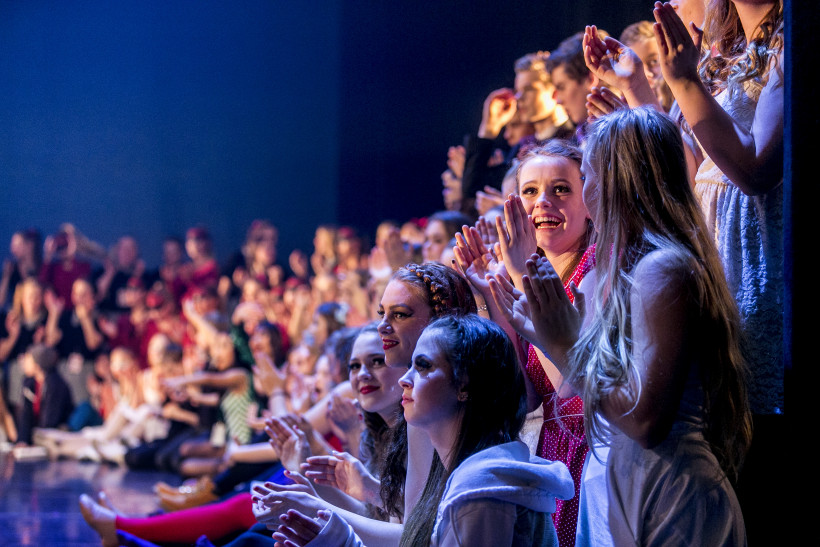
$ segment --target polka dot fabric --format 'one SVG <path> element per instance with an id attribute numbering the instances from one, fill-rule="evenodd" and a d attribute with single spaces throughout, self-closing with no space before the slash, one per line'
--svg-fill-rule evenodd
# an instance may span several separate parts
<path id="1" fill-rule="evenodd" d="M 570 471 L 575 487 L 575 496 L 569 500 L 557 500 L 556 509 L 553 518 L 557 533 L 560 547 L 574 547 L 578 513 L 581 478 L 585 457 L 588 449 L 584 432 L 583 405 L 580 397 L 565 399 L 557 395 L 540 362 L 534 348 L 530 346 L 528 350 L 527 373 L 537 392 L 542 398 L 544 419 L 537 447 L 537 455 L 546 459 L 565 463 Z M 565 289 L 571 301 L 575 300 L 568 287 L 572 282 L 577 286 L 594 265 L 594 245 L 586 251 L 570 279 L 565 285 Z"/>

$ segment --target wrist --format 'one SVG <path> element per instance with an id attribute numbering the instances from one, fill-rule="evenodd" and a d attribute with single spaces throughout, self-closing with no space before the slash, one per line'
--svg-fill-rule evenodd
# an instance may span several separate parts
<path id="1" fill-rule="evenodd" d="M 500 133 L 501 129 L 500 127 L 482 122 L 479 128 L 478 133 L 478 137 L 488 139 L 493 139 L 497 138 Z"/>

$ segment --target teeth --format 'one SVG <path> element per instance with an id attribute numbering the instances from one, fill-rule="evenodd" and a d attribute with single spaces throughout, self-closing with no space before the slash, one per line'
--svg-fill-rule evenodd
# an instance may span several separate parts
<path id="1" fill-rule="evenodd" d="M 561 223 L 561 220 L 559 218 L 552 216 L 541 216 L 537 217 L 533 217 L 533 224 L 537 227 L 542 224 L 556 225 Z"/>

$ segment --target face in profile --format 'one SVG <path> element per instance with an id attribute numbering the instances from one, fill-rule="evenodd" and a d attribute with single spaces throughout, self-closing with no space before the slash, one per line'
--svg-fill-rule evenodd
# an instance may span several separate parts
<path id="1" fill-rule="evenodd" d="M 519 193 L 526 211 L 531 217 L 536 230 L 536 240 L 539 248 L 550 254 L 560 254 L 578 249 L 581 241 L 586 234 L 588 214 L 583 199 L 583 186 L 580 169 L 574 161 L 558 156 L 536 156 L 525 161 L 519 172 Z"/>
<path id="2" fill-rule="evenodd" d="M 389 366 L 406 366 L 410 364 L 414 348 L 421 333 L 432 318 L 432 311 L 427 301 L 423 298 L 419 290 L 404 282 L 397 280 L 391 280 L 385 289 L 380 302 L 378 313 L 381 318 L 378 329 L 381 338 L 386 361 Z"/>
<path id="3" fill-rule="evenodd" d="M 520 121 L 533 123 L 543 120 L 552 116 L 556 103 L 552 96 L 554 91 L 553 85 L 543 79 L 544 74 L 534 70 L 524 70 L 516 73 L 515 82 L 517 111 L 520 115 Z"/>
<path id="4" fill-rule="evenodd" d="M 400 383 L 402 387 L 402 405 L 407 423 L 420 428 L 441 428 L 449 423 L 457 424 L 459 417 L 459 389 L 456 384 L 453 371 L 441 344 L 435 339 L 439 329 L 428 329 L 423 332 L 419 339 L 413 354 L 412 365 L 401 378 Z"/>
<path id="5" fill-rule="evenodd" d="M 580 81 L 575 80 L 569 76 L 563 65 L 559 65 L 552 70 L 551 75 L 552 81 L 555 88 L 554 97 L 555 101 L 565 109 L 572 122 L 576 125 L 580 125 L 585 122 L 587 118 L 586 97 L 589 93 L 592 79 L 588 78 Z"/>
<path id="6" fill-rule="evenodd" d="M 388 366 L 385 360 L 385 356 L 380 335 L 376 332 L 365 332 L 357 338 L 353 345 L 349 367 L 349 380 L 362 409 L 369 412 L 380 413 L 389 413 L 400 403 L 402 390 L 398 382 L 401 377 L 406 370 L 404 366 Z"/>

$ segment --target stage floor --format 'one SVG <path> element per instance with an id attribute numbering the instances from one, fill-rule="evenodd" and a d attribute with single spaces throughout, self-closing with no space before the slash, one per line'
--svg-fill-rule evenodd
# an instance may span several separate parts
<path id="1" fill-rule="evenodd" d="M 0 546 L 63 546 L 80 547 L 101 545 L 98 536 L 84 521 L 78 508 L 78 498 L 82 493 L 93 494 L 102 489 L 123 514 L 145 515 L 158 509 L 152 489 L 156 481 L 162 480 L 175 485 L 181 483 L 178 475 L 156 472 L 132 471 L 112 465 L 64 460 L 58 461 L 15 461 L 11 453 L 0 453 Z"/>

